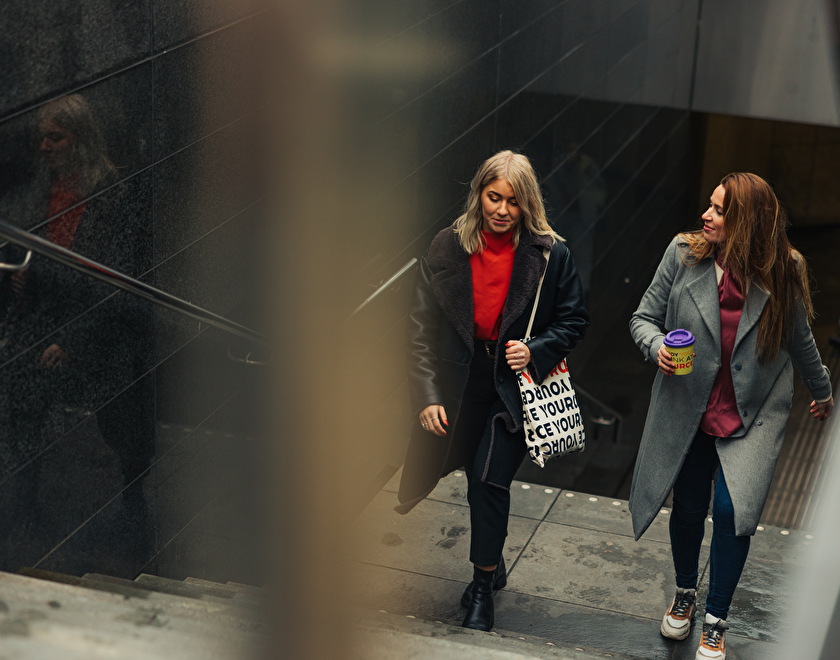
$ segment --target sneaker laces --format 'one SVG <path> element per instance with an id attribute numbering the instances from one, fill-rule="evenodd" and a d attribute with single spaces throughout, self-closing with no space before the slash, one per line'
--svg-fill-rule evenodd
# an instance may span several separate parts
<path id="1" fill-rule="evenodd" d="M 703 630 L 703 644 L 710 648 L 717 649 L 720 645 L 727 627 L 719 621 L 712 624 L 708 623 L 704 623 Z"/>
<path id="2" fill-rule="evenodd" d="M 682 593 L 679 593 L 675 596 L 674 603 L 671 610 L 672 614 L 682 617 L 686 616 L 695 602 L 695 597 L 689 590 Z"/>

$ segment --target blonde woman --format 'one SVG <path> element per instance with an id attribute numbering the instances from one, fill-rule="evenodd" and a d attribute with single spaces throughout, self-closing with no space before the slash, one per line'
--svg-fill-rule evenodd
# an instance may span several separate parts
<path id="1" fill-rule="evenodd" d="M 793 366 L 798 370 L 813 398 L 809 412 L 821 422 L 831 414 L 834 404 L 828 371 L 822 363 L 809 326 L 813 314 L 805 259 L 787 242 L 786 216 L 770 184 L 752 173 L 731 173 L 714 190 L 700 230 L 677 235 L 667 249 L 652 282 L 630 322 L 631 335 L 647 359 L 659 367 L 631 486 L 630 505 L 636 539 L 646 530 L 673 488 L 673 509 L 669 523 L 677 593 L 662 620 L 661 635 L 679 640 L 689 637 L 697 602 L 698 560 L 714 484 L 710 577 L 701 637 L 696 656 L 697 660 L 724 660 L 728 612 L 769 490 L 791 404 Z M 664 333 L 681 327 L 696 335 L 694 368 L 690 375 L 674 376 L 675 365 L 663 344 Z"/>
<path id="2" fill-rule="evenodd" d="M 489 631 L 494 624 L 493 591 L 505 586 L 506 574 L 502 555 L 510 506 L 510 484 L 526 453 L 522 427 L 522 406 L 515 373 L 527 366 L 539 382 L 570 352 L 583 335 L 589 321 L 578 276 L 568 249 L 548 224 L 539 185 L 530 161 L 522 155 L 502 150 L 482 164 L 472 181 L 464 213 L 450 226 L 438 233 L 420 267 L 409 323 L 411 364 L 408 378 L 417 422 L 412 434 L 401 483 L 397 510 L 404 514 L 430 493 L 441 477 L 458 468 L 466 469 L 471 522 L 470 561 L 474 564 L 473 578 L 461 602 L 468 610 L 462 626 Z M 522 343 L 542 273 L 546 273 L 530 341 Z"/>

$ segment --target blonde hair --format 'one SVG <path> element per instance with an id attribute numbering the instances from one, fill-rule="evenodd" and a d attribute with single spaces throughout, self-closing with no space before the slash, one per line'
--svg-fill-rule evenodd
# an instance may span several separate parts
<path id="1" fill-rule="evenodd" d="M 720 184 L 724 189 L 723 222 L 726 238 L 722 244 L 716 245 L 705 241 L 702 230 L 681 235 L 688 245 L 692 263 L 717 254 L 724 265 L 729 268 L 741 284 L 742 293 L 749 280 L 755 280 L 770 295 L 760 318 L 757 342 L 758 358 L 763 361 L 775 359 L 782 345 L 790 339 L 797 302 L 803 302 L 809 322 L 814 316 L 807 266 L 803 257 L 789 242 L 786 232 L 788 224 L 787 216 L 770 184 L 756 174 L 736 172 L 724 176 Z"/>
<path id="2" fill-rule="evenodd" d="M 100 181 L 117 169 L 108 156 L 106 144 L 89 104 L 81 94 L 69 94 L 45 103 L 38 113 L 38 121 L 50 120 L 73 135 L 75 139 L 71 147 L 72 173 L 79 175 L 79 191 L 83 196 L 91 193 Z"/>
<path id="3" fill-rule="evenodd" d="M 511 185 L 521 212 L 520 220 L 514 228 L 514 248 L 518 247 L 522 231 L 551 237 L 552 242 L 565 240 L 550 227 L 546 215 L 542 195 L 537 178 L 530 161 L 526 156 L 505 150 L 495 154 L 482 163 L 471 182 L 470 189 L 463 214 L 455 220 L 453 226 L 461 245 L 468 254 L 472 254 L 483 251 L 486 244 L 482 234 L 483 218 L 481 204 L 481 194 L 485 187 L 497 179 L 505 180 Z"/>

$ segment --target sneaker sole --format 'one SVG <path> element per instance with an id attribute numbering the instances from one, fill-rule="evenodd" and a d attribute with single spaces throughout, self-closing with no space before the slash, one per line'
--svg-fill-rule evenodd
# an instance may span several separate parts
<path id="1" fill-rule="evenodd" d="M 677 631 L 677 630 L 666 625 L 664 619 L 660 627 L 660 632 L 663 637 L 674 640 L 679 641 L 685 640 L 691 633 L 691 623 L 683 630 Z"/>

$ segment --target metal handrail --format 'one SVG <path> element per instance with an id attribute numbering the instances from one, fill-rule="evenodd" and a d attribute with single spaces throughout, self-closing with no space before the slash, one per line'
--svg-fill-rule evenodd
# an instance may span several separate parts
<path id="1" fill-rule="evenodd" d="M 0 220 L 0 238 L 8 241 L 64 265 L 165 308 L 169 309 L 236 336 L 266 347 L 270 346 L 269 339 L 253 330 L 154 287 L 129 276 Z"/>
<path id="2" fill-rule="evenodd" d="M 20 271 L 26 268 L 31 260 L 32 252 L 31 250 L 27 250 L 26 254 L 22 262 L 17 264 L 12 264 L 4 262 L 0 262 L 0 271 L 7 272 L 15 272 Z"/>
<path id="3" fill-rule="evenodd" d="M 418 262 L 418 258 L 412 258 L 392 276 L 378 286 L 376 290 L 369 296 L 351 313 L 351 317 L 355 316 L 373 300 L 393 285 L 401 277 L 411 269 Z"/>

